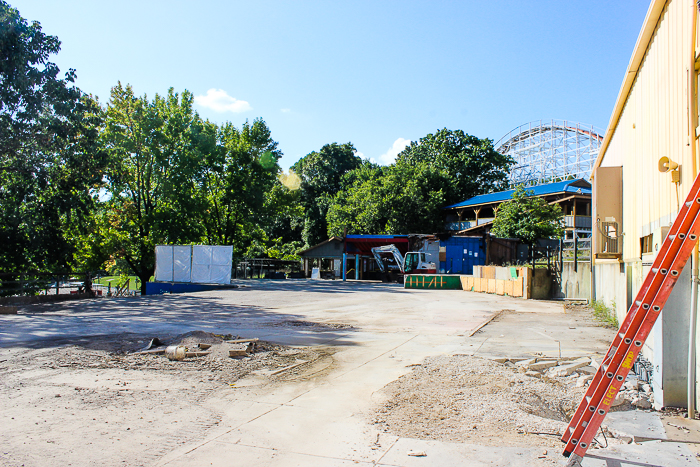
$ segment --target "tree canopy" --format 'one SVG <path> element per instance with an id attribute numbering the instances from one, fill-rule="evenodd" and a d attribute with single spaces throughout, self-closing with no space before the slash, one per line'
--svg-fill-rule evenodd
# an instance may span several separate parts
<path id="1" fill-rule="evenodd" d="M 510 157 L 498 153 L 493 147 L 493 142 L 489 139 L 480 139 L 461 130 L 449 130 L 444 128 L 433 133 L 429 134 L 405 148 L 397 157 L 396 166 L 420 167 L 425 171 L 433 173 L 441 179 L 443 192 L 448 203 L 455 203 L 480 194 L 508 189 L 507 177 L 513 161 Z"/>
<path id="2" fill-rule="evenodd" d="M 245 238 L 257 229 L 257 219 L 270 205 L 269 193 L 280 185 L 277 179 L 280 169 L 277 161 L 282 156 L 271 136 L 271 132 L 262 119 L 257 119 L 252 124 L 245 122 L 240 129 L 228 122 L 218 130 L 216 149 L 210 152 L 205 169 L 204 185 L 207 201 L 207 206 L 204 218 L 207 240 L 210 244 L 233 245 L 235 250 L 240 253 L 244 248 Z"/>
<path id="3" fill-rule="evenodd" d="M 295 163 L 291 168 L 301 179 L 301 188 L 300 201 L 305 211 L 302 237 L 307 245 L 313 245 L 325 240 L 328 232 L 327 213 L 333 198 L 342 187 L 341 182 L 345 174 L 359 167 L 363 161 L 355 155 L 356 151 L 352 143 L 339 144 L 333 143 L 325 145 L 318 151 L 313 151 Z"/>
<path id="4" fill-rule="evenodd" d="M 75 86 L 76 74 L 72 68 L 62 76 L 50 57 L 60 51 L 60 40 L 42 32 L 39 22 L 28 23 L 19 12 L 0 0 L 0 243 L 0 286 L 29 271 L 92 270 L 107 268 L 110 272 L 135 274 L 141 281 L 143 291 L 154 270 L 156 244 L 209 244 L 232 245 L 236 256 L 263 256 L 292 259 L 303 244 L 312 245 L 343 233 L 431 233 L 443 230 L 443 207 L 479 194 L 505 189 L 511 160 L 495 151 L 490 140 L 477 138 L 459 130 L 442 129 L 409 144 L 388 167 L 360 159 L 352 143 L 330 143 L 304 156 L 284 175 L 278 161 L 283 157 L 269 127 L 261 117 L 237 126 L 230 122 L 219 124 L 201 118 L 193 108 L 194 96 L 186 90 L 139 96 L 128 83 L 115 85 L 105 106 Z"/>
<path id="5" fill-rule="evenodd" d="M 263 229 L 265 217 L 272 218 L 287 208 L 279 204 L 288 194 L 277 178 L 280 171 L 277 161 L 281 155 L 267 125 L 260 119 L 244 123 L 240 129 L 229 123 L 219 126 L 201 119 L 192 107 L 193 97 L 187 90 L 179 94 L 170 89 L 166 96 L 155 95 L 153 99 L 135 96 L 131 87 L 119 84 L 113 88 L 101 141 L 109 152 L 110 164 L 107 173 L 108 200 L 100 229 L 113 259 L 123 259 L 144 285 L 152 275 L 155 267 L 154 249 L 157 244 L 179 244 L 202 243 L 234 246 L 234 254 L 243 257 L 254 243 L 256 253 L 264 255 L 268 247 L 275 253 L 286 250 L 278 239 L 270 238 Z"/>
<path id="6" fill-rule="evenodd" d="M 112 89 L 110 102 L 107 107 L 105 127 L 101 135 L 102 143 L 109 153 L 110 164 L 107 173 L 107 216 L 109 224 L 101 227 L 115 256 L 124 260 L 140 279 L 144 288 L 154 270 L 154 251 L 157 244 L 182 244 L 199 241 L 203 236 L 201 222 L 194 222 L 205 205 L 199 193 L 205 157 L 215 146 L 215 129 L 200 119 L 192 108 L 193 96 L 186 91 L 179 95 L 170 89 L 166 97 L 156 94 L 152 101 L 145 96 L 136 97 L 131 87 L 120 84 Z"/>
<path id="7" fill-rule="evenodd" d="M 563 234 L 563 226 L 562 221 L 563 213 L 559 204 L 549 204 L 543 198 L 535 197 L 533 191 L 527 191 L 522 185 L 517 187 L 510 200 L 501 204 L 496 214 L 491 232 L 495 236 L 505 238 L 517 238 L 526 243 L 531 245 L 541 238 L 560 238 Z"/>
<path id="8" fill-rule="evenodd" d="M 30 271 L 66 270 L 71 267 L 76 247 L 71 234 L 83 231 L 82 221 L 92 210 L 94 190 L 100 186 L 106 162 L 105 153 L 96 140 L 103 116 L 102 110 L 95 100 L 74 86 L 75 70 L 70 70 L 60 79 L 58 67 L 48 59 L 60 50 L 60 41 L 56 37 L 44 34 L 38 22 L 30 24 L 5 2 L 0 0 L 0 244 L 0 271 L 10 275 Z"/>
<path id="9" fill-rule="evenodd" d="M 346 228 L 348 233 L 367 234 L 387 233 L 400 234 L 441 231 L 444 227 L 443 207 L 480 194 L 501 190 L 507 187 L 508 170 L 513 160 L 496 152 L 490 140 L 477 138 L 458 130 L 442 129 L 411 144 L 398 155 L 395 163 L 387 167 L 380 167 L 369 164 L 346 174 L 344 189 L 334 196 L 327 212 L 328 235 L 341 235 Z"/>

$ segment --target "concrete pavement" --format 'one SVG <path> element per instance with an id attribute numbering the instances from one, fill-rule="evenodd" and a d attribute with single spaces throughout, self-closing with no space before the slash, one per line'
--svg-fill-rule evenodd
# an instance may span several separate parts
<path id="1" fill-rule="evenodd" d="M 533 301 L 459 291 L 406 290 L 396 285 L 332 281 L 246 281 L 240 289 L 163 296 L 75 302 L 21 308 L 20 314 L 0 317 L 0 346 L 49 346 L 72 341 L 82 336 L 126 332 L 157 336 L 199 330 L 253 337 L 281 344 L 334 346 L 333 363 L 302 379 L 271 383 L 266 375 L 255 375 L 213 395 L 209 403 L 224 414 L 222 424 L 211 430 L 203 441 L 181 445 L 157 462 L 163 466 L 222 465 L 255 463 L 262 466 L 318 466 L 371 465 L 402 466 L 466 465 L 470 466 L 555 465 L 564 461 L 559 452 L 551 452 L 542 460 L 542 448 L 492 447 L 401 438 L 375 430 L 368 420 L 381 388 L 410 370 L 409 365 L 420 363 L 427 356 L 443 354 L 507 355 L 604 353 L 610 341 L 588 323 L 566 315 L 560 303 Z M 583 465 L 698 465 L 684 444 L 660 442 L 654 445 L 626 446 L 598 451 L 586 458 Z M 510 310 L 471 338 L 469 332 L 501 310 Z M 408 456 L 408 450 L 426 452 L 425 458 Z"/>

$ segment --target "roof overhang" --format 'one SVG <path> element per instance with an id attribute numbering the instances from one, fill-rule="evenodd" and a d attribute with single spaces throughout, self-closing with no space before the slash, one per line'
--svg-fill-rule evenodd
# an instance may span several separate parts
<path id="1" fill-rule="evenodd" d="M 572 193 L 568 191 L 562 191 L 540 195 L 528 196 L 534 198 L 538 197 L 545 199 L 558 196 L 566 196 L 561 199 L 555 199 L 550 202 L 550 204 L 554 203 L 563 202 L 574 198 L 591 200 L 592 196 L 591 194 L 577 193 Z M 447 211 L 453 210 L 457 210 L 455 211 L 466 209 L 480 208 L 496 206 L 512 200 L 510 199 L 499 201 L 494 201 L 470 205 L 452 207 L 442 208 Z"/>
<path id="2" fill-rule="evenodd" d="M 350 254 L 372 255 L 371 248 L 393 244 L 404 254 L 408 251 L 410 244 L 409 236 L 403 235 L 349 235 L 345 238 L 339 237 L 332 237 L 325 241 L 301 251 L 296 254 L 309 258 L 316 258 L 320 257 L 327 258 L 341 258 L 344 250 Z M 315 256 L 312 251 L 325 245 L 334 242 L 344 244 L 344 249 L 338 252 L 338 254 Z M 414 235 L 414 237 L 433 238 L 435 236 L 428 235 Z"/>
<path id="3" fill-rule="evenodd" d="M 346 239 L 346 244 L 347 252 L 351 254 L 372 255 L 371 248 L 393 244 L 404 254 L 408 251 L 409 245 L 409 238 L 401 236 L 374 236 L 370 235 L 365 237 L 349 236 Z"/>
<path id="4" fill-rule="evenodd" d="M 298 255 L 302 255 L 326 244 L 336 241 L 342 242 L 344 238 L 338 237 L 331 237 L 331 238 L 316 245 L 310 247 L 304 250 L 297 252 Z"/>
<path id="5" fill-rule="evenodd" d="M 476 234 L 477 232 L 481 232 L 485 233 L 491 229 L 493 225 L 493 221 L 489 221 L 482 224 L 465 229 L 458 232 L 454 235 L 460 235 L 460 236 L 472 234 Z"/>

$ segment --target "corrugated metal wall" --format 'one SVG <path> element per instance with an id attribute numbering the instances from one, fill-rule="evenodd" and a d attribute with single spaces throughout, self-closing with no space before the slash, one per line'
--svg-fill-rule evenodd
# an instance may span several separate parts
<path id="1" fill-rule="evenodd" d="M 476 237 L 461 237 L 453 236 L 446 240 L 440 241 L 440 247 L 445 249 L 445 261 L 440 261 L 439 268 L 440 272 L 448 274 L 473 274 L 473 265 L 485 265 L 485 257 L 484 242 L 482 238 Z"/>
<path id="2" fill-rule="evenodd" d="M 664 5 L 637 70 L 629 69 L 637 75 L 627 95 L 618 121 L 602 160 L 601 167 L 622 167 L 622 200 L 623 268 L 615 259 L 595 259 L 595 298 L 616 304 L 618 319 L 622 319 L 632 298 L 639 288 L 648 266 L 642 265 L 640 239 L 672 223 L 694 180 L 692 144 L 695 144 L 691 108 L 694 73 L 693 13 L 696 6 L 694 0 L 669 0 Z M 679 281 L 642 352 L 653 361 L 655 369 L 655 404 L 684 406 L 688 343 L 687 334 L 688 323 L 678 319 L 686 319 L 690 296 L 690 284 L 687 267 Z M 681 184 L 672 183 L 671 174 L 658 172 L 658 164 L 660 157 L 668 157 L 680 165 Z M 662 2 L 653 0 L 650 11 L 658 12 Z M 634 51 L 632 65 L 641 57 Z M 640 39 L 649 30 L 644 27 Z M 645 256 L 646 265 L 651 260 Z"/>
<path id="3" fill-rule="evenodd" d="M 606 153 L 600 166 L 623 166 L 623 229 L 624 235 L 623 260 L 640 260 L 640 238 L 650 234 L 657 228 L 670 223 L 678 210 L 678 203 L 683 201 L 695 177 L 692 171 L 691 129 L 689 119 L 689 103 L 690 81 L 693 75 L 692 52 L 692 13 L 695 3 L 691 0 L 672 0 L 667 3 L 661 16 Z M 681 182 L 676 193 L 676 185 L 672 183 L 670 174 L 657 171 L 658 161 L 663 155 L 681 164 Z"/>

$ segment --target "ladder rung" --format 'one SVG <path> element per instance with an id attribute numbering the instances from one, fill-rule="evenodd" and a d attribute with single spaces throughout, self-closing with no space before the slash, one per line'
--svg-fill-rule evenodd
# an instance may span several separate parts
<path id="1" fill-rule="evenodd" d="M 596 375 L 595 384 L 590 385 L 568 427 L 567 435 L 561 439 L 566 443 L 565 455 L 573 454 L 584 457 L 612 403 L 611 396 L 619 391 L 618 385 L 630 371 L 633 362 L 651 331 L 658 316 L 668 299 L 681 271 L 690 257 L 700 232 L 700 174 L 698 174 L 689 190 L 687 197 L 672 226 L 669 233 L 662 243 L 651 268 L 638 292 L 634 304 L 642 310 L 627 314 Z"/>

